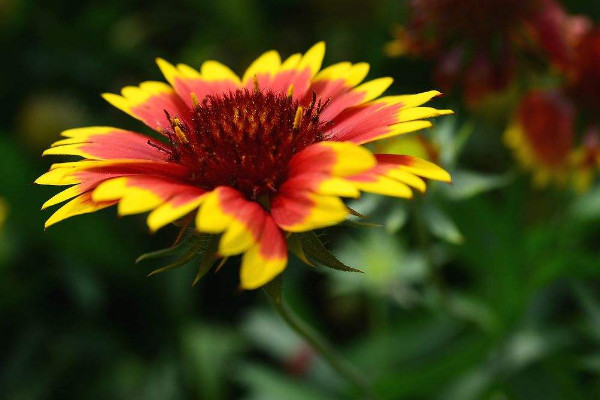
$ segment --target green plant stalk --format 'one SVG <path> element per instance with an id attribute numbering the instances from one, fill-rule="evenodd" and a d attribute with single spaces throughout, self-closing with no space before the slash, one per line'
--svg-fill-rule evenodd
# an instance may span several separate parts
<path id="1" fill-rule="evenodd" d="M 307 324 L 290 309 L 283 299 L 279 299 L 274 296 L 269 291 L 265 290 L 271 304 L 275 310 L 287 324 L 291 328 L 309 344 L 322 358 L 326 360 L 333 369 L 341 376 L 349 381 L 361 392 L 363 399 L 368 400 L 376 399 L 365 377 L 351 364 L 339 355 L 335 350 L 320 334 Z"/>

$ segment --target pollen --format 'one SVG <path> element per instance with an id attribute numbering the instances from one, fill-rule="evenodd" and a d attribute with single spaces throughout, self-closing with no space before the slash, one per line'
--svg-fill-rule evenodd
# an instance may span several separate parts
<path id="1" fill-rule="evenodd" d="M 194 107 L 198 107 L 200 104 L 196 94 L 193 92 L 189 94 L 191 95 L 190 96 L 194 105 Z"/>
<path id="2" fill-rule="evenodd" d="M 323 133 L 326 123 L 319 118 L 327 103 L 316 99 L 316 93 L 308 105 L 300 106 L 298 101 L 284 93 L 278 94 L 268 91 L 246 89 L 219 95 L 209 95 L 193 107 L 191 122 L 183 123 L 176 117 L 170 118 L 172 130 L 164 133 L 170 140 L 172 158 L 194 170 L 193 180 L 201 188 L 211 190 L 219 186 L 228 186 L 236 188 L 248 198 L 254 200 L 274 194 L 287 176 L 287 165 L 294 155 L 305 148 L 324 139 Z"/>
<path id="3" fill-rule="evenodd" d="M 300 127 L 302 121 L 303 115 L 303 109 L 301 106 L 296 109 L 296 112 L 294 120 L 293 129 L 296 130 Z"/>

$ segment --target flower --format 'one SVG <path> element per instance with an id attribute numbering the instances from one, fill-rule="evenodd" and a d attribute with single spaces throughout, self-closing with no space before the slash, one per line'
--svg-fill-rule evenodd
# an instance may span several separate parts
<path id="1" fill-rule="evenodd" d="M 538 186 L 545 186 L 552 180 L 563 184 L 567 181 L 570 162 L 570 154 L 574 143 L 575 113 L 575 106 L 560 93 L 555 91 L 547 92 L 539 90 L 533 90 L 524 97 L 516 112 L 514 120 L 506 132 L 504 138 L 506 144 L 514 150 L 516 156 L 523 166 L 534 173 L 534 183 Z"/>
<path id="2" fill-rule="evenodd" d="M 436 90 L 414 95 L 379 97 L 392 83 L 392 78 L 380 78 L 361 84 L 369 69 L 368 64 L 342 62 L 320 70 L 326 46 L 321 41 L 303 54 L 294 54 L 282 62 L 277 51 L 268 51 L 255 60 L 240 78 L 226 66 L 215 61 L 206 61 L 198 71 L 184 64 L 173 65 L 159 58 L 156 62 L 169 83 L 149 82 L 123 88 L 121 94 L 104 94 L 107 101 L 157 131 L 161 139 L 113 127 L 87 127 L 62 132 L 66 138 L 55 143 L 43 154 L 82 156 L 83 160 L 55 164 L 35 182 L 48 185 L 73 185 L 46 201 L 44 208 L 69 200 L 48 219 L 46 227 L 72 216 L 92 212 L 117 204 L 120 216 L 150 211 L 147 222 L 152 232 L 183 217 L 194 218 L 197 232 L 218 235 L 217 256 L 222 257 L 243 254 L 240 273 L 241 287 L 245 289 L 259 288 L 283 271 L 288 261 L 287 235 L 339 224 L 350 214 L 341 197 L 356 198 L 363 191 L 407 198 L 413 196 L 410 187 L 423 191 L 426 185 L 422 178 L 449 181 L 450 175 L 435 164 L 410 156 L 372 153 L 362 144 L 429 127 L 431 123 L 422 119 L 452 112 L 420 106 L 439 94 Z"/>
<path id="3" fill-rule="evenodd" d="M 516 114 L 515 120 L 505 135 L 506 143 L 515 150 L 517 156 L 524 166 L 535 171 L 534 181 L 542 186 L 552 180 L 560 183 L 571 182 L 576 190 L 580 192 L 587 190 L 591 186 L 594 177 L 600 166 L 600 142 L 599 135 L 600 118 L 597 111 L 600 106 L 600 94 L 597 89 L 600 85 L 600 28 L 588 26 L 586 30 L 582 28 L 573 42 L 572 55 L 561 68 L 567 77 L 562 86 L 553 90 L 531 90 L 522 100 Z M 583 126 L 582 132 L 579 136 L 575 126 Z"/>
<path id="4" fill-rule="evenodd" d="M 434 76 L 437 82 L 444 90 L 461 88 L 466 101 L 471 106 L 476 105 L 485 95 L 503 90 L 511 83 L 523 54 L 538 53 L 558 66 L 571 58 L 571 45 L 587 22 L 586 18 L 568 15 L 559 4 L 551 0 L 411 0 L 412 17 L 407 26 L 396 28 L 393 41 L 387 44 L 385 51 L 390 56 L 408 54 L 433 60 L 436 64 Z"/>
<path id="5" fill-rule="evenodd" d="M 592 184 L 595 174 L 600 168 L 600 130 L 596 127 L 591 127 L 586 133 L 582 144 L 572 153 L 572 158 L 575 170 L 573 182 L 575 189 L 580 192 L 583 192 L 589 189 Z"/>
<path id="6" fill-rule="evenodd" d="M 579 41 L 576 43 L 572 62 L 566 68 L 568 79 L 564 91 L 578 107 L 579 113 L 578 117 L 580 124 L 584 126 L 584 132 L 582 142 L 578 149 L 574 151 L 573 160 L 576 171 L 574 183 L 577 190 L 584 191 L 590 187 L 596 174 L 600 169 L 600 117 L 598 113 L 600 106 L 600 55 L 600 27 L 590 27 L 579 36 Z"/>

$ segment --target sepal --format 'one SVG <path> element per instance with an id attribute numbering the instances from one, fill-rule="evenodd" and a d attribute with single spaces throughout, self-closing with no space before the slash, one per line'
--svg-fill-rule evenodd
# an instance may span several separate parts
<path id="1" fill-rule="evenodd" d="M 288 239 L 288 243 L 295 241 L 299 244 L 299 248 L 306 259 L 310 261 L 309 265 L 313 265 L 312 262 L 315 262 L 329 268 L 349 272 L 365 273 L 358 269 L 348 266 L 336 258 L 325 246 L 315 232 L 309 231 L 311 232 L 305 232 L 292 234 Z M 295 255 L 296 253 L 290 245 L 290 249 Z M 302 260 L 302 257 L 298 256 L 298 258 Z"/>
<path id="2" fill-rule="evenodd" d="M 198 266 L 198 270 L 193 281 L 192 285 L 195 286 L 200 280 L 213 266 L 217 258 L 217 254 L 219 239 L 219 235 L 207 235 L 209 236 L 207 245 L 203 252 L 200 253 L 200 261 Z"/>
<path id="3" fill-rule="evenodd" d="M 300 238 L 300 234 L 292 234 L 287 237 L 287 243 L 289 251 L 293 254 L 300 260 L 304 263 L 312 267 L 316 267 L 308 258 L 302 246 Z"/>
<path id="4" fill-rule="evenodd" d="M 148 277 L 170 270 L 183 266 L 195 259 L 199 258 L 199 266 L 193 282 L 193 286 L 211 269 L 217 258 L 217 254 L 219 235 L 208 234 L 204 233 L 196 233 L 182 239 L 182 240 L 172 247 L 144 254 L 137 258 L 136 263 L 150 259 L 160 258 L 178 255 L 176 260 L 163 267 L 154 270 L 148 274 Z"/>

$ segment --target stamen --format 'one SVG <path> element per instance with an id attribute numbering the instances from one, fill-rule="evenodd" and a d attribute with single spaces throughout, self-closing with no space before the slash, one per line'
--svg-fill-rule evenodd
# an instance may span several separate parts
<path id="1" fill-rule="evenodd" d="M 300 126 L 302 120 L 303 114 L 303 107 L 299 106 L 296 111 L 295 117 L 294 119 L 293 128 L 294 130 L 298 130 Z"/>
<path id="2" fill-rule="evenodd" d="M 171 153 L 171 152 L 161 146 L 157 144 L 152 142 L 153 141 L 148 140 L 147 143 L 149 145 L 152 147 L 157 149 L 157 150 L 170 155 Z"/>
<path id="3" fill-rule="evenodd" d="M 185 134 L 181 129 L 179 126 L 175 126 L 174 130 L 177 136 L 181 141 L 185 143 L 189 143 L 189 142 Z"/>
<path id="4" fill-rule="evenodd" d="M 180 116 L 166 114 L 171 126 L 163 132 L 169 139 L 170 157 L 190 168 L 192 180 L 200 187 L 207 190 L 224 185 L 233 187 L 249 199 L 270 198 L 279 188 L 286 176 L 289 161 L 296 153 L 323 139 L 322 129 L 324 121 L 320 121 L 317 110 L 319 100 L 313 92 L 312 109 L 299 105 L 299 100 L 293 98 L 294 86 L 288 87 L 288 95 L 260 89 L 258 79 L 254 77 L 254 89 L 241 89 L 217 95 L 208 95 L 196 103 L 197 95 L 189 93 L 193 103 L 192 118 L 185 119 Z"/>
<path id="5" fill-rule="evenodd" d="M 194 107 L 199 107 L 200 104 L 198 99 L 195 93 L 191 91 L 190 96 L 193 103 Z"/>
<path id="6" fill-rule="evenodd" d="M 311 115 L 316 102 L 317 95 L 315 90 L 313 90 L 312 93 L 312 99 L 310 105 L 309 103 L 309 108 Z"/>
<path id="7" fill-rule="evenodd" d="M 288 98 L 291 98 L 293 96 L 294 90 L 294 84 L 290 84 L 289 88 L 288 89 L 287 94 Z"/>
<path id="8" fill-rule="evenodd" d="M 322 105 L 320 105 L 319 109 L 317 111 L 319 114 L 331 103 L 332 99 L 332 97 L 328 97 Z"/>
<path id="9" fill-rule="evenodd" d="M 165 109 L 163 109 L 164 114 L 165 113 L 167 120 L 171 121 L 171 117 L 169 112 Z"/>

